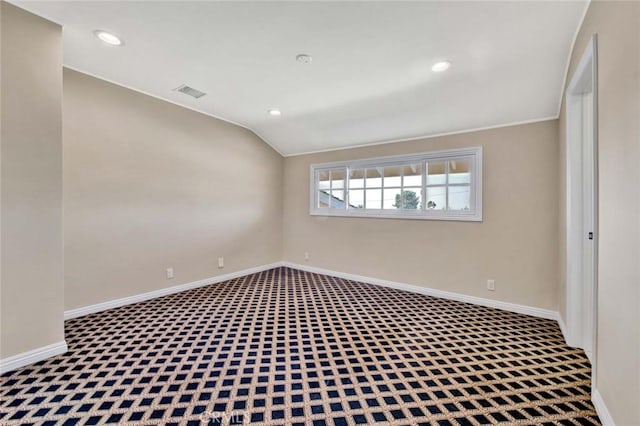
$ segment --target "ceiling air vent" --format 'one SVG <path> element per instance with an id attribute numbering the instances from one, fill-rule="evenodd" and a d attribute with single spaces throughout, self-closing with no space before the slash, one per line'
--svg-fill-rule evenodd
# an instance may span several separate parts
<path id="1" fill-rule="evenodd" d="M 184 84 L 173 90 L 187 95 L 188 95 L 196 99 L 206 95 L 207 94 Z"/>

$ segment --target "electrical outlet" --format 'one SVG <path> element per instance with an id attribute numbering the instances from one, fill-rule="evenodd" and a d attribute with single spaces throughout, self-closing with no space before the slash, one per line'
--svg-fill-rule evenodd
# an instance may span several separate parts
<path id="1" fill-rule="evenodd" d="M 487 290 L 491 291 L 495 291 L 495 280 L 490 279 L 488 280 L 487 281 Z"/>
<path id="2" fill-rule="evenodd" d="M 166 269 L 166 275 L 167 279 L 173 279 L 174 277 L 174 271 L 172 267 Z"/>
<path id="3" fill-rule="evenodd" d="M 309 258 L 309 254 L 308 252 L 304 252 L 304 260 L 307 260 L 308 262 Z"/>
<path id="4" fill-rule="evenodd" d="M 219 257 L 218 260 L 218 268 L 224 268 L 224 259 L 223 257 Z"/>

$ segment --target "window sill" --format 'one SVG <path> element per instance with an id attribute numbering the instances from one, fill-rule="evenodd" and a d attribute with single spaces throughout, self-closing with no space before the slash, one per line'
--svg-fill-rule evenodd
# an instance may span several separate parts
<path id="1" fill-rule="evenodd" d="M 368 212 L 352 210 L 348 212 L 342 211 L 335 212 L 327 211 L 311 211 L 309 215 L 314 216 L 347 217 L 364 218 L 397 219 L 426 220 L 451 221 L 482 222 L 482 214 L 474 213 L 454 213 L 440 214 L 436 213 L 430 214 L 417 214 L 405 213 L 401 214 L 381 211 L 372 211 Z"/>

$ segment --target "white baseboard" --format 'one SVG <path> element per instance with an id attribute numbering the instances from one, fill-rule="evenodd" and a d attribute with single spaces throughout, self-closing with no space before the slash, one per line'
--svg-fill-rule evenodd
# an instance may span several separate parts
<path id="1" fill-rule="evenodd" d="M 567 332 L 566 325 L 561 315 L 558 312 L 558 319 L 557 317 L 559 327 L 561 331 L 563 338 L 566 344 L 568 342 L 567 337 Z"/>
<path id="2" fill-rule="evenodd" d="M 345 279 L 398 289 L 430 296 L 463 302 L 494 308 L 547 319 L 558 320 L 559 317 L 557 312 L 540 308 L 533 307 L 494 300 L 472 296 L 408 284 L 363 276 L 335 271 L 288 262 L 282 262 L 284 266 L 309 272 L 327 275 Z"/>
<path id="3" fill-rule="evenodd" d="M 419 286 L 336 271 L 288 262 L 277 262 L 260 266 L 167 288 L 162 289 L 66 311 L 64 315 L 65 320 L 71 319 L 98 312 L 188 290 L 206 285 L 213 284 L 278 267 L 284 266 L 305 271 L 337 277 L 349 280 L 358 281 L 441 298 L 479 305 L 537 317 L 560 321 L 558 313 L 550 310 L 477 297 Z M 564 336 L 563 322 L 560 326 Z"/>
<path id="4" fill-rule="evenodd" d="M 615 423 L 602 397 L 596 387 L 592 387 L 592 396 L 591 400 L 595 408 L 598 415 L 603 426 L 615 426 Z"/>
<path id="5" fill-rule="evenodd" d="M 225 281 L 232 279 L 282 266 L 282 261 L 274 263 L 246 269 L 226 274 L 187 283 L 127 297 L 100 303 L 84 307 L 68 310 L 64 312 L 64 319 L 67 320 L 102 311 L 148 300 L 200 287 Z"/>
<path id="6" fill-rule="evenodd" d="M 3 374 L 21 367 L 41 361 L 51 357 L 65 353 L 68 349 L 67 345 L 65 341 L 56 343 L 22 353 L 6 358 L 0 360 L 0 374 Z"/>

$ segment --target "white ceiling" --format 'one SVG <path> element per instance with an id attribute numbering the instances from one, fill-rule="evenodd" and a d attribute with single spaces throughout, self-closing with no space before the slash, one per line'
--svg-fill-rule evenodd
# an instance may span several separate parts
<path id="1" fill-rule="evenodd" d="M 221 2 L 12 1 L 19 6 L 64 25 L 64 62 L 67 66 L 248 127 L 283 154 L 288 155 L 538 120 L 557 116 L 563 82 L 572 43 L 587 5 L 585 1 L 484 2 L 480 1 L 388 2 Z M 96 29 L 108 30 L 121 36 L 126 44 L 118 48 L 103 45 L 92 33 Z M 171 90 L 184 83 L 208 94 L 197 100 Z M 442 58 L 454 63 L 448 72 L 432 74 L 431 65 Z M 312 55 L 313 61 L 306 65 L 294 59 L 301 52 Z M 282 109 L 281 117 L 269 117 L 267 110 L 274 107 Z"/>

